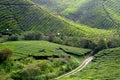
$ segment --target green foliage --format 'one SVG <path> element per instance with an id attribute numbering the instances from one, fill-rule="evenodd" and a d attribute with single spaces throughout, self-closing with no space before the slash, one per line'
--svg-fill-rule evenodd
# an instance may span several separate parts
<path id="1" fill-rule="evenodd" d="M 0 43 L 4 42 L 5 41 L 3 37 L 0 38 Z"/>
<path id="2" fill-rule="evenodd" d="M 78 64 L 76 62 L 72 61 L 73 62 L 66 61 L 62 59 L 53 59 L 56 61 L 52 62 L 45 60 L 43 60 L 34 64 L 30 64 L 26 66 L 26 67 L 21 70 L 14 72 L 11 74 L 11 78 L 17 80 L 17 79 L 26 80 L 31 80 L 29 79 L 35 80 L 42 79 L 40 80 L 45 80 L 54 78 L 60 74 L 65 73 L 67 71 L 71 70 L 71 69 L 76 67 L 77 65 L 71 67 L 71 65 Z M 64 65 L 64 69 L 63 67 Z M 57 63 L 59 64 L 56 64 Z"/>
<path id="3" fill-rule="evenodd" d="M 40 0 L 31 0 L 34 2 L 41 5 L 49 11 L 54 12 L 55 12 L 61 16 L 63 16 L 77 23 L 82 24 L 80 23 L 87 25 L 91 27 L 106 29 L 115 29 L 115 28 L 119 29 L 120 21 L 119 12 L 120 12 L 119 10 L 120 8 L 119 4 L 119 0 L 91 0 L 87 1 L 89 0 L 56 0 L 58 1 L 54 0 L 51 1 L 47 0 L 44 1 Z"/>
<path id="4" fill-rule="evenodd" d="M 23 35 L 23 39 L 26 40 L 41 40 L 42 38 L 42 34 L 39 32 L 31 31 L 27 31 L 29 32 L 25 32 Z"/>
<path id="5" fill-rule="evenodd" d="M 101 39 L 98 41 L 97 48 L 100 50 L 108 48 L 106 42 L 106 40 L 102 39 Z"/>
<path id="6" fill-rule="evenodd" d="M 54 6 L 54 10 L 58 12 L 58 13 L 54 15 L 49 13 L 42 8 L 38 5 L 27 6 L 27 5 L 21 6 L 23 5 L 11 6 L 9 4 L 9 7 L 4 5 L 0 6 L 0 40 L 2 40 L 1 36 L 4 35 L 12 35 L 8 37 L 7 36 L 7 41 L 14 41 L 18 40 L 18 36 L 14 35 L 13 34 L 17 33 L 22 34 L 24 40 L 46 40 L 57 43 L 72 46 L 87 48 L 93 49 L 97 46 L 98 49 L 105 49 L 109 47 L 116 47 L 120 46 L 119 42 L 120 42 L 119 38 L 111 39 L 109 40 L 108 36 L 115 34 L 114 36 L 118 36 L 119 33 L 116 34 L 113 32 L 109 30 L 105 30 L 93 28 L 89 28 L 88 26 L 82 25 L 78 25 L 72 22 L 72 21 L 79 22 L 93 27 L 105 28 L 105 29 L 109 27 L 116 27 L 115 23 L 113 22 L 119 22 L 119 17 L 117 18 L 115 17 L 119 15 L 115 13 L 112 18 L 116 21 L 112 22 L 105 15 L 105 13 L 101 5 L 102 4 L 101 0 L 99 4 L 98 5 L 98 0 L 95 1 L 91 0 L 90 1 L 84 0 L 61 0 L 63 1 L 58 0 L 50 1 L 44 0 L 36 0 L 38 4 L 39 1 L 40 1 L 44 4 L 50 6 Z M 5 50 L 0 51 L 0 60 L 2 63 L 0 66 L 0 78 L 2 79 L 9 78 L 7 79 L 24 80 L 47 80 L 52 79 L 75 68 L 78 64 L 75 59 L 68 54 L 65 54 L 68 52 L 78 54 L 84 54 L 92 50 L 87 49 L 84 49 L 65 46 L 52 43 L 45 41 L 19 41 L 15 42 L 8 42 L 2 43 L 0 44 L 0 48 L 4 48 L 7 47 L 11 50 Z M 115 54 L 113 49 L 113 51 L 109 50 L 107 50 L 107 54 L 103 52 L 100 52 L 97 56 L 96 54 L 93 64 L 94 65 L 89 67 L 94 69 L 90 72 L 88 66 L 88 72 L 87 69 L 81 73 L 80 78 L 85 79 L 84 75 L 86 75 L 86 73 L 90 73 L 90 77 L 88 74 L 88 79 L 94 79 L 98 78 L 107 79 L 105 78 L 114 80 L 116 78 L 108 78 L 109 76 L 113 76 L 118 77 L 114 74 L 119 74 L 117 70 L 119 68 L 116 63 L 118 63 L 119 59 L 114 61 L 115 60 L 113 59 L 119 58 L 115 55 L 119 55 L 119 48 L 115 50 Z M 5 1 L 0 1 L 1 4 L 5 3 L 14 4 L 33 4 L 32 0 L 3 0 Z M 105 5 L 106 9 L 111 13 L 108 13 L 111 17 L 114 12 L 115 9 L 111 10 L 108 8 L 112 9 L 112 8 L 108 6 L 111 5 L 111 1 L 115 4 L 119 5 L 115 1 L 111 0 L 107 2 L 109 2 L 109 3 Z M 11 51 L 12 50 L 14 53 L 12 57 L 13 61 L 7 61 L 7 60 L 12 53 Z M 68 21 L 61 17 L 61 14 L 68 18 L 72 20 Z M 42 60 L 41 61 L 40 57 L 46 57 L 49 59 Z M 100 69 L 101 71 L 97 73 L 95 72 Z M 110 72 L 114 72 L 113 75 L 109 74 Z M 100 36 L 100 40 L 95 39 Z M 106 75 L 103 75 L 104 71 L 106 71 Z M 112 69 L 112 68 L 117 71 L 115 73 Z M 111 71 L 107 71 L 110 67 Z M 1 78 L 1 76 L 5 76 L 5 78 Z M 59 57 L 55 58 L 54 57 L 55 55 Z M 105 61 L 100 60 L 105 58 Z M 99 69 L 99 64 L 101 64 L 100 68 Z M 119 11 L 118 7 L 116 11 Z M 65 49 L 63 50 L 59 49 L 61 48 Z M 107 58 L 108 56 L 110 60 L 110 61 Z M 25 31 L 24 33 L 23 35 L 23 31 Z M 107 63 L 109 63 L 106 67 Z M 79 79 L 77 78 L 75 77 L 75 79 Z M 113 61 L 112 63 L 109 62 Z M 57 34 L 60 33 L 60 35 Z M 95 67 L 98 66 L 97 68 Z"/>
<path id="7" fill-rule="evenodd" d="M 79 46 L 83 48 L 85 48 L 94 49 L 96 46 L 96 44 L 89 40 L 85 39 L 81 39 L 80 41 L 80 45 Z"/>
<path id="8" fill-rule="evenodd" d="M 5 37 L 5 41 L 18 41 L 18 35 L 10 35 L 12 36 L 7 36 Z"/>
<path id="9" fill-rule="evenodd" d="M 83 80 L 93 80 L 91 79 L 96 80 L 119 80 L 120 78 L 119 74 L 120 76 L 119 70 L 120 70 L 119 66 L 120 68 L 119 62 L 120 60 L 119 56 L 120 58 L 120 48 L 112 48 L 114 49 L 109 49 L 100 51 L 97 55 L 96 53 L 94 60 L 85 68 L 81 71 L 69 77 L 68 80 L 71 79 L 76 78 Z M 62 80 L 66 80 L 68 79 L 60 79 Z"/>
<path id="10" fill-rule="evenodd" d="M 12 51 L 9 49 L 3 49 L 5 50 L 1 50 L 0 53 L 0 62 L 2 62 L 6 60 L 12 55 Z"/>
<path id="11" fill-rule="evenodd" d="M 13 79 L 18 80 L 18 79 L 25 80 L 31 80 L 29 79 L 36 80 L 45 80 L 52 79 L 71 70 L 78 66 L 78 62 L 82 61 L 80 60 L 78 61 L 68 54 L 67 54 L 61 50 L 58 49 L 61 47 L 70 52 L 78 54 L 82 54 L 87 52 L 91 50 L 87 49 L 83 49 L 79 48 L 71 47 L 66 46 L 53 43 L 52 43 L 45 41 L 16 41 L 14 42 L 5 42 L 0 44 L 0 48 L 10 48 L 13 52 L 14 53 L 11 57 L 12 60 L 8 60 L 1 63 L 0 68 L 0 74 L 1 79 L 7 78 L 9 80 L 9 79 Z M 37 60 L 33 57 L 28 55 L 39 56 L 48 56 L 48 59 L 37 59 Z M 60 56 L 56 58 L 54 58 L 53 54 L 54 55 Z M 43 50 L 44 49 L 43 53 L 41 50 Z M 4 78 L 2 77 L 1 76 L 4 76 Z"/>
<path id="12" fill-rule="evenodd" d="M 112 38 L 112 39 L 108 41 L 108 47 L 112 48 L 119 47 L 120 45 L 120 38 Z"/>
<path id="13" fill-rule="evenodd" d="M 15 73 L 11 74 L 13 75 L 10 77 L 16 80 L 20 79 L 23 80 L 31 80 L 29 79 L 35 80 L 35 76 L 39 74 L 39 68 L 37 66 L 33 65 L 29 65 L 21 71 L 19 71 Z"/>
<path id="14" fill-rule="evenodd" d="M 66 53 L 60 50 L 59 51 L 59 47 L 61 47 L 73 53 L 82 54 L 90 51 L 90 49 L 85 49 L 81 48 L 71 47 L 66 46 L 53 43 L 52 43 L 45 41 L 17 41 L 13 42 L 9 42 L 1 43 L 0 48 L 7 48 L 11 49 L 14 53 L 12 57 L 12 58 L 17 59 L 27 57 L 28 55 L 39 56 L 45 56 L 60 55 L 67 55 Z M 40 52 L 40 50 L 44 50 L 42 49 L 46 50 L 44 52 Z"/>
<path id="15" fill-rule="evenodd" d="M 60 44 L 63 44 L 63 40 L 59 37 L 55 37 L 53 42 Z"/>
<path id="16" fill-rule="evenodd" d="M 83 0 L 79 0 L 81 1 L 77 0 L 56 0 L 58 1 L 54 0 L 51 1 L 47 0 L 42 1 L 44 0 L 31 0 L 34 2 L 41 5 L 46 8 L 50 10 L 51 11 L 56 11 L 57 13 L 61 13 L 65 12 L 63 13 L 67 12 L 66 13 L 70 12 L 75 9 L 81 4 L 87 1 Z M 72 10 L 70 9 L 73 8 Z"/>
<path id="17" fill-rule="evenodd" d="M 30 6 L 22 6 L 24 7 L 16 6 L 8 6 L 10 7 L 5 6 L 1 6 L 0 9 L 0 17 L 3 17 L 1 18 L 0 18 L 2 22 L 0 22 L 0 34 L 9 34 L 19 33 L 19 34 L 24 32 L 22 31 L 32 31 L 34 32 L 39 31 L 43 34 L 50 34 L 52 35 L 47 37 L 49 37 L 49 41 L 55 41 L 51 39 L 53 38 L 56 36 L 53 36 L 58 34 L 56 33 L 60 33 L 62 37 L 68 36 L 69 37 L 77 36 L 78 37 L 95 37 L 99 35 L 103 37 L 108 36 L 110 34 L 112 34 L 111 31 L 108 31 L 96 29 L 88 28 L 88 26 L 82 25 L 76 25 L 76 24 L 66 20 L 61 17 L 58 17 L 49 13 L 42 8 L 38 5 L 34 6 L 34 5 Z M 10 1 L 12 0 L 8 1 L 11 4 L 15 3 L 18 4 L 25 4 L 25 3 L 29 4 L 33 4 L 33 2 L 31 1 L 27 1 L 21 0 L 23 1 L 18 0 Z M 70 3 L 68 4 L 74 4 L 72 2 L 74 2 L 73 0 L 71 0 L 71 2 L 68 1 Z M 6 1 L 1 1 L 1 3 L 7 3 L 7 1 L 5 0 Z M 77 3 L 78 0 L 74 1 Z M 84 0 L 80 1 L 83 2 L 84 2 Z M 66 2 L 67 2 L 67 0 L 65 1 Z M 43 2 L 45 2 L 44 0 Z M 55 42 L 57 42 L 56 40 Z M 7 17 L 4 17 L 5 16 Z M 100 32 L 102 33 L 99 33 Z"/>

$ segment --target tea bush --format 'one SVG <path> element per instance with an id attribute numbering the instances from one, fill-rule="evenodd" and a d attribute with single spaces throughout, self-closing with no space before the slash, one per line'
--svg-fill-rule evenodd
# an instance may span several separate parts
<path id="1" fill-rule="evenodd" d="M 5 50 L 1 50 L 0 53 L 0 62 L 2 62 L 6 60 L 12 55 L 12 51 L 9 49 L 3 49 Z"/>

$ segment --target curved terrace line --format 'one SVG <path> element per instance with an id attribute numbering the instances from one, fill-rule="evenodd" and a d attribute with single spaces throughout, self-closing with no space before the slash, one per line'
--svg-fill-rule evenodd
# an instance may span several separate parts
<path id="1" fill-rule="evenodd" d="M 105 4 L 109 1 L 107 0 L 105 2 L 104 0 L 102 4 L 103 8 L 104 12 L 105 12 L 107 17 L 118 27 L 119 27 L 119 24 L 111 17 L 109 12 L 107 10 L 105 6 Z"/>

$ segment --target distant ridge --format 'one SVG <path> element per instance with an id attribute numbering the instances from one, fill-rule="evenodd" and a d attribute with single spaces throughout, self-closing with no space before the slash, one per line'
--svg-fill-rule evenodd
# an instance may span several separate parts
<path id="1" fill-rule="evenodd" d="M 9 3 L 3 4 L 0 3 L 0 6 L 32 6 L 36 4 L 27 4 L 23 3 L 19 4 L 13 4 Z"/>
<path id="2" fill-rule="evenodd" d="M 62 16 L 79 24 L 89 25 L 88 26 L 90 27 L 102 29 L 109 29 L 120 30 L 120 4 L 119 6 L 120 0 L 61 0 L 63 1 L 59 0 L 43 0 L 45 1 L 41 0 L 33 0 L 33 2 L 34 2 L 41 5 L 45 8 L 51 12 L 55 12 L 60 14 Z"/>

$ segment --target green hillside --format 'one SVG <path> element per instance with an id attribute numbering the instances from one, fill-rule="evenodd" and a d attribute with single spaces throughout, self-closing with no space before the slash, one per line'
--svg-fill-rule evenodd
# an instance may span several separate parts
<path id="1" fill-rule="evenodd" d="M 73 21 L 78 23 L 87 25 L 91 27 L 93 27 L 105 29 L 115 29 L 120 27 L 119 12 L 120 7 L 119 4 L 119 0 L 94 0 L 96 1 L 92 0 L 58 0 L 53 1 L 45 0 L 46 1 L 38 0 L 33 0 L 33 1 L 38 3 L 44 7 L 48 9 L 49 7 L 49 10 L 56 12 L 62 16 L 63 16 Z"/>
<path id="2" fill-rule="evenodd" d="M 83 25 L 78 26 L 72 23 L 70 23 L 67 21 L 61 18 L 56 17 L 50 14 L 44 10 L 39 6 L 38 5 L 34 5 L 34 3 L 29 1 L 24 0 L 22 1 L 15 0 L 13 1 L 3 0 L 5 1 L 0 1 L 0 8 L 1 10 L 0 15 L 1 19 L 0 26 L 1 24 L 0 29 L 1 27 L 0 33 L 6 34 L 11 32 L 14 33 L 24 31 L 32 30 L 36 31 L 40 31 L 46 34 L 52 33 L 56 33 L 57 34 L 58 32 L 62 34 L 63 35 L 69 36 L 71 35 L 80 36 L 80 35 L 84 36 L 88 36 L 92 34 L 93 36 L 101 34 L 103 35 L 107 35 L 108 34 L 107 32 L 103 30 L 102 32 L 102 30 L 94 29 L 89 28 Z M 6 4 L 9 3 L 8 5 L 3 5 L 1 4 Z M 23 4 L 23 5 L 19 5 L 19 4 Z M 8 31 L 5 29 L 9 29 Z M 28 3 L 30 5 L 27 5 Z M 24 5 L 25 3 L 26 5 Z M 14 5 L 11 5 L 12 4 Z M 87 33 L 84 33 L 85 32 Z M 99 33 L 100 32 L 102 33 Z"/>
<path id="3" fill-rule="evenodd" d="M 119 59 L 120 55 L 120 48 L 115 48 L 113 49 L 109 49 L 100 51 L 98 54 L 96 54 L 94 59 L 86 68 L 79 72 L 73 75 L 66 79 L 60 79 L 63 80 L 70 80 L 74 79 L 79 80 L 79 79 L 84 80 L 119 80 L 120 78 L 119 74 L 120 76 L 119 70 L 120 72 L 120 66 L 119 61 L 120 63 L 120 57 Z"/>
<path id="4" fill-rule="evenodd" d="M 61 13 L 66 12 L 66 14 L 69 12 L 71 12 L 78 8 L 78 5 L 79 7 L 81 3 L 82 4 L 86 2 L 86 0 L 31 0 L 34 2 L 41 5 L 46 8 L 50 11 L 52 12 L 53 11 L 59 13 L 63 12 Z"/>
<path id="5" fill-rule="evenodd" d="M 119 15 L 119 0 L 62 0 L 0 0 L 0 80 L 52 80 L 74 69 L 79 66 L 83 62 L 85 65 L 84 60 L 92 55 L 95 57 L 91 63 L 86 66 L 83 70 L 65 79 L 71 80 L 75 79 L 76 80 L 82 79 L 85 80 L 95 80 L 93 79 L 102 80 L 115 80 L 120 79 L 120 72 L 119 66 L 120 58 L 119 60 L 120 54 L 120 40 L 119 23 L 120 19 Z"/>
<path id="6" fill-rule="evenodd" d="M 65 54 L 68 55 L 63 51 L 58 49 L 61 48 L 62 48 L 68 51 L 78 54 L 82 54 L 91 51 L 88 49 L 89 50 L 85 49 L 78 48 L 63 46 L 64 45 L 60 45 L 53 43 L 52 43 L 45 41 L 19 41 L 15 42 L 9 42 L 1 43 L 0 48 L 3 49 L 8 48 L 12 50 L 15 54 L 13 54 L 14 56 L 13 55 L 14 59 L 16 55 L 18 57 L 27 57 L 25 56 L 30 54 L 33 55 L 43 56 L 47 56 L 58 55 L 58 56 L 63 54 L 64 56 Z M 38 52 L 41 50 L 46 50 L 42 52 Z"/>
<path id="7" fill-rule="evenodd" d="M 84 58 L 85 57 L 78 58 L 74 56 L 73 56 L 75 54 L 73 53 L 79 54 L 83 54 L 87 52 L 89 52 L 92 50 L 79 48 L 64 46 L 65 45 L 60 45 L 53 43 L 52 43 L 45 41 L 18 41 L 16 42 L 9 42 L 1 43 L 0 45 L 0 56 L 2 53 L 1 50 L 5 49 L 4 51 L 10 52 L 11 51 L 7 50 L 9 48 L 13 52 L 11 57 L 7 60 L 3 62 L 1 62 L 2 59 L 1 56 L 0 57 L 0 79 L 3 80 L 12 80 L 12 79 L 16 80 L 20 79 L 21 80 L 41 80 L 45 80 L 54 78 L 59 75 L 69 71 L 75 68 Z M 59 48 L 61 48 L 67 51 L 66 53 L 62 50 Z M 67 53 L 67 52 L 71 52 L 73 55 L 72 54 L 71 55 Z M 6 55 L 2 56 L 5 57 L 5 56 Z"/>
<path id="8" fill-rule="evenodd" d="M 78 23 L 80 23 L 88 25 L 92 27 L 95 27 L 105 29 L 118 29 L 120 26 L 119 20 L 120 21 L 119 19 L 118 21 L 119 14 L 118 9 L 120 9 L 119 2 L 119 0 L 105 0 L 107 1 L 99 0 L 94 0 L 96 1 L 92 0 L 90 0 L 84 4 L 80 7 L 74 12 L 73 12 L 66 16 L 67 17 Z"/>
<path id="9" fill-rule="evenodd" d="M 0 20 L 0 35 L 4 35 L 3 36 L 7 34 L 11 35 L 14 34 L 13 36 L 17 34 L 21 35 L 19 36 L 24 36 L 24 35 L 27 31 L 31 31 L 35 33 L 35 34 L 39 36 L 37 33 L 38 32 L 42 34 L 43 36 L 42 40 L 46 40 L 57 43 L 72 46 L 81 47 L 81 42 L 86 44 L 85 45 L 87 49 L 88 48 L 90 47 L 86 46 L 87 42 L 88 44 L 88 45 L 92 43 L 96 44 L 98 40 L 104 39 L 111 40 L 110 37 L 117 37 L 116 34 L 118 32 L 115 32 L 111 30 L 104 30 L 95 28 L 91 28 L 85 25 L 79 24 L 79 25 L 74 23 L 59 16 L 56 16 L 46 11 L 39 5 L 38 5 L 31 1 L 23 0 L 3 0 L 5 1 L 0 1 Z M 30 35 L 34 35 L 32 32 L 31 34 L 27 34 Z M 2 41 L 0 41 L 0 42 L 4 42 Z M 93 45 L 92 48 L 94 47 Z M 83 42 L 84 41 L 86 42 Z M 84 45 L 83 46 L 84 48 Z"/>

